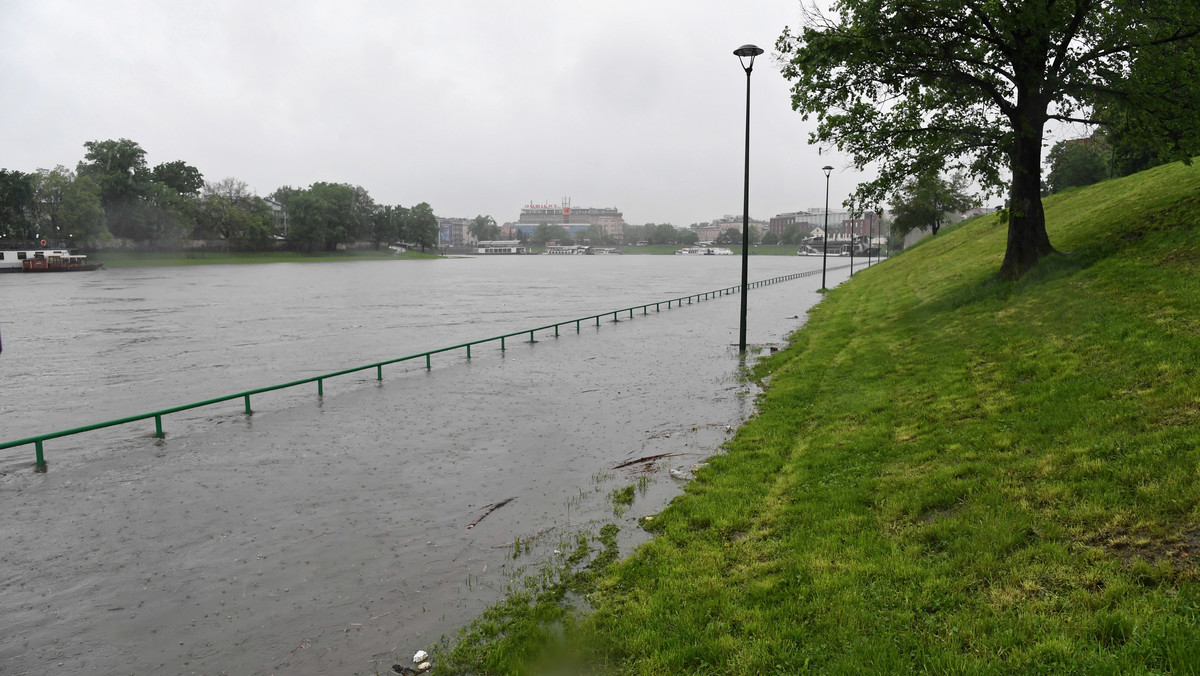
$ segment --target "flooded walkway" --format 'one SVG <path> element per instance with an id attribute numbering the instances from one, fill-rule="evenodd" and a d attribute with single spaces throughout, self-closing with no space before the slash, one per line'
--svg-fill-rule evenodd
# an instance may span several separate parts
<path id="1" fill-rule="evenodd" d="M 233 405 L 166 422 L 168 438 L 155 441 L 150 430 L 122 427 L 47 444 L 48 473 L 32 473 L 31 453 L 6 450 L 0 466 L 4 550 L 0 553 L 0 673 L 372 673 L 453 632 L 500 596 L 509 580 L 565 547 L 581 528 L 592 533 L 611 520 L 621 524 L 623 551 L 641 538 L 635 520 L 660 510 L 681 488 L 667 468 L 687 469 L 718 449 L 727 432 L 752 412 L 754 392 L 740 379 L 736 349 L 738 296 L 552 336 L 435 362 L 435 368 L 390 369 L 379 384 L 371 371 L 326 382 L 324 398 L 310 392 L 263 396 L 249 418 Z M 780 345 L 818 296 L 819 276 L 755 290 L 750 297 L 750 343 Z M 607 494 L 636 481 L 638 475 L 612 468 L 625 460 L 661 453 L 681 453 L 662 462 L 630 510 L 615 518 Z M 471 326 L 473 339 L 543 323 L 552 306 Z M 165 406 L 238 390 L 229 386 L 216 392 L 158 394 Z M 582 298 L 587 311 L 549 317 L 558 321 L 623 305 Z M 3 421 L 21 419 L 13 393 L 6 393 Z M 676 295 L 676 291 L 641 291 L 639 303 Z M 723 285 L 686 280 L 690 294 Z M 353 319 L 329 310 L 333 326 L 353 325 Z M 468 529 L 493 503 L 514 498 Z M 16 332 L 4 324 L 6 360 Z M 765 269 L 753 279 L 788 273 Z M 287 381 L 259 378 L 249 386 Z M 621 263 L 634 269 L 657 261 Z M 332 342 L 345 337 L 325 328 Z"/>

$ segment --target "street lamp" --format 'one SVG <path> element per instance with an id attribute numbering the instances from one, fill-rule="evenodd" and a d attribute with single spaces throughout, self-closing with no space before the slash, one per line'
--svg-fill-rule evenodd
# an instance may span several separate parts
<path id="1" fill-rule="evenodd" d="M 882 210 L 878 209 L 876 212 L 876 217 L 874 223 L 873 235 L 872 240 L 880 236 L 882 229 Z M 880 258 L 880 251 L 875 251 L 875 262 L 879 262 Z"/>
<path id="2" fill-rule="evenodd" d="M 748 214 L 750 126 L 750 78 L 755 57 L 763 53 L 763 49 L 751 44 L 746 44 L 733 51 L 738 58 L 747 76 L 746 93 L 745 152 L 744 177 L 744 190 L 741 285 L 740 323 L 739 332 L 739 352 L 746 353 L 746 329 L 748 290 L 748 255 L 749 243 Z"/>
<path id="3" fill-rule="evenodd" d="M 855 240 L 855 223 L 851 218 L 850 223 L 849 243 L 850 241 L 850 276 L 853 277 L 854 267 L 854 250 L 856 241 Z"/>
<path id="4" fill-rule="evenodd" d="M 829 177 L 834 167 L 827 165 L 822 168 L 826 178 L 825 212 L 824 221 L 823 244 L 822 279 L 822 291 L 826 290 L 826 262 L 829 236 L 828 227 L 828 207 L 829 185 Z"/>

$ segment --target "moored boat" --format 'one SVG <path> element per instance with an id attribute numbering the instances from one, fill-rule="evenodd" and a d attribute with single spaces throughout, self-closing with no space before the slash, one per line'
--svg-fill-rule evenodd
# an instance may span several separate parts
<path id="1" fill-rule="evenodd" d="M 31 243 L 27 242 L 5 243 L 0 250 L 0 272 L 56 272 L 89 271 L 102 269 L 103 263 L 88 263 L 85 255 L 71 254 L 68 249 L 57 244 L 52 246 L 45 240 Z"/>

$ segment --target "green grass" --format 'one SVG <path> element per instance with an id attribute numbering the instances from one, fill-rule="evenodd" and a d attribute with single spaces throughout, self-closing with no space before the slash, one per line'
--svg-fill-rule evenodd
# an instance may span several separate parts
<path id="1" fill-rule="evenodd" d="M 444 660 L 440 673 L 540 674 L 538 656 L 570 660 L 569 672 L 615 674 L 883 673 L 1054 674 L 1200 673 L 1200 325 L 1200 167 L 1176 164 L 1046 199 L 1050 240 L 1067 255 L 1048 258 L 1018 283 L 993 282 L 1004 251 L 1006 228 L 993 215 L 956 226 L 832 289 L 787 349 L 758 363 L 752 374 L 769 384 L 758 412 L 664 512 L 647 523 L 657 537 L 586 582 L 587 613 L 556 615 L 554 629 L 525 644 L 528 627 L 497 631 L 473 645 L 483 659 Z"/>
<path id="2" fill-rule="evenodd" d="M 89 255 L 89 260 L 103 263 L 106 268 L 146 267 L 223 264 L 253 264 L 287 262 L 325 262 L 371 260 L 414 260 L 440 258 L 436 255 L 410 251 L 399 255 L 389 251 L 357 251 L 317 252 L 309 254 L 280 251 L 276 252 L 183 253 L 148 253 L 102 252 Z"/>

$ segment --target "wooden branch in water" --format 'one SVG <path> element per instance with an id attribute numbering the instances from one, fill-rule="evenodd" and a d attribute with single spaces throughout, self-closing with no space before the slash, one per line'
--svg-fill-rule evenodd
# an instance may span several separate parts
<path id="1" fill-rule="evenodd" d="M 514 500 L 516 498 L 509 498 L 489 505 L 483 513 L 477 519 L 467 526 L 467 529 L 471 529 L 490 514 L 490 513 Z"/>
<path id="2" fill-rule="evenodd" d="M 613 467 L 613 469 L 618 469 L 646 462 L 650 462 L 664 458 L 688 454 L 686 453 L 666 453 L 648 456 L 647 456 L 621 463 Z"/>

